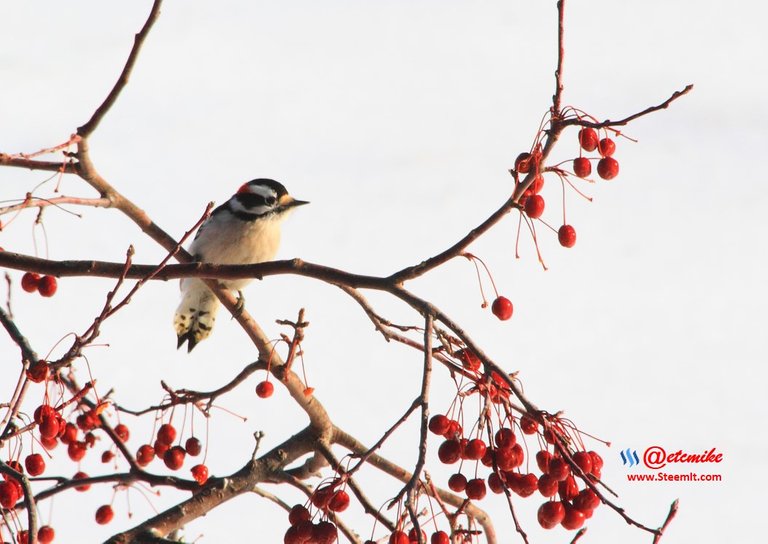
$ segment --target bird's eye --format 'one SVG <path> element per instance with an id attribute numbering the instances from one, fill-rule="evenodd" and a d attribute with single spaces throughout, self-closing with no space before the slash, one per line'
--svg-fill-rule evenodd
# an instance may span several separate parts
<path id="1" fill-rule="evenodd" d="M 277 201 L 275 197 L 271 196 L 266 198 L 266 204 L 269 206 L 273 206 L 275 205 Z"/>

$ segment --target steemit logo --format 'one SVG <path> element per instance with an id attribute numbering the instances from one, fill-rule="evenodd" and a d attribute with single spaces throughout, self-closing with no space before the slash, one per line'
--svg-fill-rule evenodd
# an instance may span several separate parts
<path id="1" fill-rule="evenodd" d="M 640 460 L 638 454 L 636 450 L 632 450 L 628 448 L 628 449 L 621 451 L 620 454 L 622 461 L 623 465 L 629 465 L 629 468 L 640 464 Z"/>
<path id="2" fill-rule="evenodd" d="M 644 450 L 642 457 L 642 463 L 648 468 L 652 470 L 658 470 L 672 464 L 718 464 L 723 462 L 723 453 L 718 452 L 716 448 L 712 448 L 699 452 L 692 453 L 686 452 L 680 449 L 668 452 L 666 449 L 660 446 L 650 446 Z M 623 465 L 632 468 L 640 465 L 641 463 L 637 450 L 628 448 L 619 452 Z"/>

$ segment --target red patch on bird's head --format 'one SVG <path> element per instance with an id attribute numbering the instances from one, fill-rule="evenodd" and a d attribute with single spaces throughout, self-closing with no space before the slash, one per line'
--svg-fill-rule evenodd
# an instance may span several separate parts
<path id="1" fill-rule="evenodd" d="M 251 192 L 249 182 L 247 182 L 240 186 L 241 187 L 237 190 L 237 194 L 244 193 L 249 193 Z"/>

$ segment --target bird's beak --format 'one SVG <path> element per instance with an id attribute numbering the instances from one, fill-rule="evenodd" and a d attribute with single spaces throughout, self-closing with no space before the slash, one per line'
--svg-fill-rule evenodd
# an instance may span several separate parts
<path id="1" fill-rule="evenodd" d="M 285 208 L 290 208 L 299 206 L 304 205 L 310 203 L 307 201 L 297 200 L 289 195 L 284 195 L 280 200 L 280 205 Z"/>

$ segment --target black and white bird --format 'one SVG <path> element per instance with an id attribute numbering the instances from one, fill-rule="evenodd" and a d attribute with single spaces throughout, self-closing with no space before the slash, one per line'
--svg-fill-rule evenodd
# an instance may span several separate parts
<path id="1" fill-rule="evenodd" d="M 293 209 L 308 202 L 294 199 L 280 182 L 270 179 L 255 179 L 242 185 L 227 202 L 216 208 L 200 228 L 189 250 L 196 260 L 207 263 L 224 264 L 248 264 L 269 261 L 275 257 L 280 241 L 280 225 Z M 188 352 L 211 334 L 220 302 L 201 279 L 194 278 L 181 279 L 182 300 L 175 313 L 174 322 L 179 349 L 186 341 Z M 238 279 L 221 282 L 229 289 L 240 291 L 252 279 Z"/>

